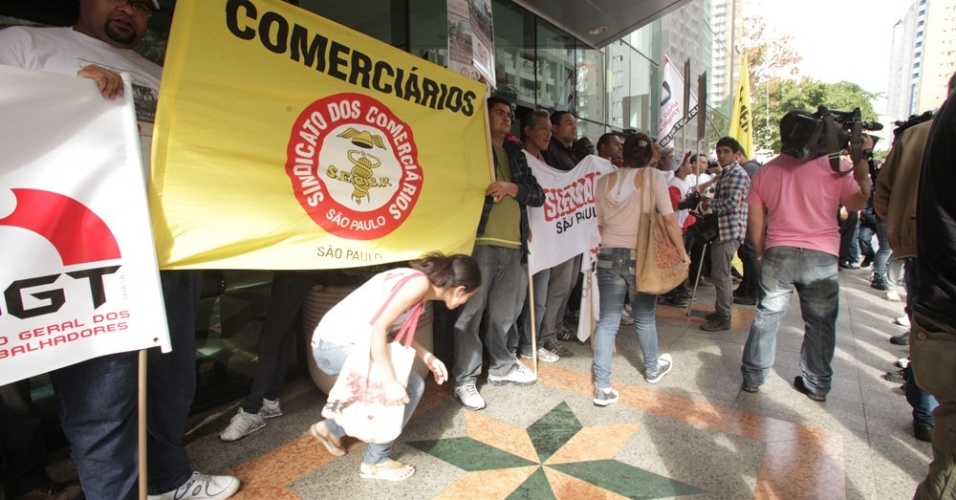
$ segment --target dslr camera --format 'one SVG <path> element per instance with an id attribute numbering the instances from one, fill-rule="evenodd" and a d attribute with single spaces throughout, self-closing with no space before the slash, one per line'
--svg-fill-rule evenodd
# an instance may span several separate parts
<path id="1" fill-rule="evenodd" d="M 789 112 L 781 119 L 780 126 L 782 153 L 800 160 L 808 160 L 827 155 L 834 171 L 841 172 L 839 159 L 842 151 L 847 148 L 854 162 L 864 158 L 866 153 L 862 149 L 862 130 L 874 131 L 883 129 L 882 124 L 862 121 L 859 107 L 849 111 L 830 110 L 823 106 L 819 106 L 817 111 L 812 114 L 804 110 L 794 110 Z"/>

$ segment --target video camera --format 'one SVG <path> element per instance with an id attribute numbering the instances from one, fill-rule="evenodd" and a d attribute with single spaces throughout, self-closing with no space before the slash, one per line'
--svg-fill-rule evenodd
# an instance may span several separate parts
<path id="1" fill-rule="evenodd" d="M 862 130 L 874 131 L 883 129 L 882 123 L 866 122 L 861 119 L 860 109 L 856 108 L 852 111 L 840 111 L 830 110 L 823 106 L 819 106 L 817 112 L 811 114 L 804 110 L 794 110 L 787 113 L 780 121 L 782 153 L 800 160 L 809 160 L 825 155 L 829 157 L 831 166 L 835 172 L 841 172 L 839 159 L 842 150 L 849 149 L 852 160 L 856 162 L 864 158 L 862 147 Z"/>

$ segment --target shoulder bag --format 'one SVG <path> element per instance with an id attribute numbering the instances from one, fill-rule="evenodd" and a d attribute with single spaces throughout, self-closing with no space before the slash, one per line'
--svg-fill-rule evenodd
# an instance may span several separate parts
<path id="1" fill-rule="evenodd" d="M 334 421 L 343 428 L 348 435 L 368 443 L 388 443 L 394 441 L 402 431 L 405 405 L 390 403 L 386 400 L 383 383 L 371 358 L 370 339 L 355 345 L 346 359 L 336 382 L 330 391 L 327 402 L 321 413 L 323 417 Z M 424 303 L 420 302 L 414 306 L 392 342 L 388 344 L 393 371 L 400 382 L 406 385 L 415 357 L 415 349 L 411 346 Z M 401 286 L 415 274 L 402 279 L 370 322 L 374 324 Z"/>
<path id="2" fill-rule="evenodd" d="M 642 211 L 638 233 L 635 256 L 636 260 L 635 283 L 638 292 L 657 295 L 669 292 L 684 281 L 688 275 L 688 268 L 682 261 L 679 250 L 668 237 L 663 216 L 657 210 L 655 177 L 647 167 L 643 169 L 644 180 L 642 190 Z"/>

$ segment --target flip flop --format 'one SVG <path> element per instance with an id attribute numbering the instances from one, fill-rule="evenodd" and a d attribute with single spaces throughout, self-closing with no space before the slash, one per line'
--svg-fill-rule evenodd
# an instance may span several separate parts
<path id="1" fill-rule="evenodd" d="M 323 420 L 312 425 L 309 430 L 311 435 L 324 446 L 331 455 L 336 456 L 344 456 L 348 451 L 341 446 L 334 443 Z"/>
<path id="2" fill-rule="evenodd" d="M 411 477 L 416 471 L 415 466 L 396 461 L 388 458 L 386 461 L 380 464 L 368 464 L 363 461 L 360 467 L 360 477 L 366 479 L 373 479 L 391 481 L 403 481 Z"/>

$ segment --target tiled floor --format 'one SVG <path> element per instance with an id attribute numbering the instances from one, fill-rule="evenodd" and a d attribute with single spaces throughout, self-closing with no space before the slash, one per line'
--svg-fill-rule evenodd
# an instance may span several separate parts
<path id="1" fill-rule="evenodd" d="M 418 412 L 395 445 L 393 457 L 417 465 L 418 473 L 403 483 L 384 483 L 357 478 L 364 444 L 351 442 L 349 455 L 334 459 L 305 432 L 318 417 L 325 397 L 306 379 L 291 382 L 281 397 L 286 416 L 270 420 L 268 427 L 235 443 L 220 443 L 216 437 L 239 403 L 200 416 L 189 435 L 189 451 L 197 470 L 234 473 L 244 482 L 237 499 L 423 498 L 476 499 L 694 498 L 867 499 L 910 498 L 930 461 L 930 445 L 912 438 L 910 411 L 898 386 L 880 378 L 907 349 L 890 344 L 887 337 L 904 331 L 890 322 L 902 312 L 902 304 L 889 302 L 868 286 L 866 270 L 842 272 L 834 387 L 825 404 L 811 401 L 790 386 L 798 370 L 802 325 L 796 301 L 788 314 L 779 334 L 776 364 L 766 384 L 755 395 L 740 391 L 739 363 L 754 307 L 736 308 L 731 332 L 706 333 L 697 328 L 713 299 L 713 288 L 701 288 L 701 301 L 689 318 L 682 310 L 661 306 L 658 311 L 659 350 L 673 354 L 675 369 L 656 386 L 643 381 L 637 337 L 622 326 L 613 365 L 613 385 L 621 392 L 621 403 L 600 409 L 591 403 L 590 349 L 583 344 L 569 344 L 575 356 L 541 367 L 539 384 L 531 387 L 479 387 L 489 406 L 480 412 L 463 411 L 446 387 L 429 386 Z"/>

